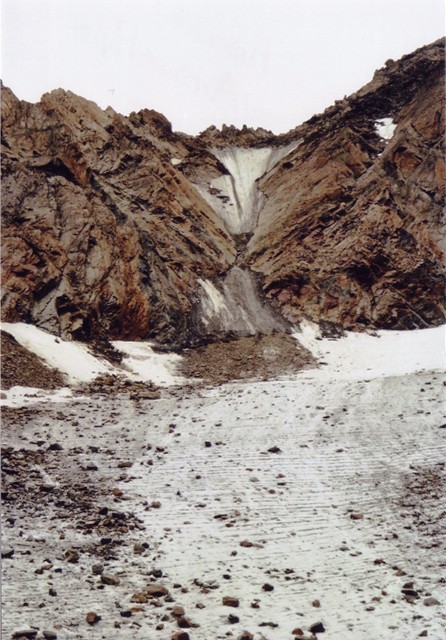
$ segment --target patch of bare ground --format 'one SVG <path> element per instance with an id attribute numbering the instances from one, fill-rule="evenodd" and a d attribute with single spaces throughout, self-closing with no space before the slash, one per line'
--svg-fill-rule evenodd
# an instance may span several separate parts
<path id="1" fill-rule="evenodd" d="M 446 463 L 440 462 L 431 467 L 410 466 L 410 471 L 404 479 L 403 492 L 398 505 L 403 509 L 402 516 L 406 521 L 406 527 L 414 528 L 423 539 L 427 538 L 431 541 L 422 541 L 427 548 L 439 546 L 438 541 L 441 536 L 441 532 L 445 530 L 446 520 L 446 510 L 441 508 L 442 497 L 446 495 Z"/>
<path id="2" fill-rule="evenodd" d="M 220 384 L 234 380 L 268 380 L 299 371 L 316 365 L 316 361 L 309 351 L 298 344 L 294 338 L 289 335 L 276 333 L 271 335 L 262 335 L 243 337 L 230 341 L 209 344 L 182 351 L 183 361 L 181 367 L 181 374 L 190 378 L 196 377 L 213 384 Z"/>
<path id="3" fill-rule="evenodd" d="M 16 385 L 46 389 L 55 389 L 66 385 L 63 375 L 58 371 L 49 367 L 38 357 L 30 352 L 18 343 L 12 336 L 1 330 L 1 388 L 8 389 Z"/>

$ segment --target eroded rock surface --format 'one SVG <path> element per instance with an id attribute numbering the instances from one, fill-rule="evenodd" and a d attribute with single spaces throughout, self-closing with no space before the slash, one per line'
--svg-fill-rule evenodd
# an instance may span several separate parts
<path id="1" fill-rule="evenodd" d="M 293 322 L 305 316 L 317 321 L 324 319 L 349 327 L 364 325 L 386 328 L 420 328 L 441 323 L 444 319 L 442 234 L 440 225 L 444 202 L 444 40 L 404 57 L 398 64 L 389 61 L 362 90 L 337 104 L 301 127 L 299 145 L 279 167 L 264 176 L 259 186 L 266 196 L 266 202 L 249 246 L 249 262 L 254 270 L 263 274 L 265 293 L 280 305 L 285 316 Z M 382 120 L 397 124 L 391 139 L 382 139 Z"/>
<path id="2" fill-rule="evenodd" d="M 225 270 L 235 254 L 234 244 L 217 216 L 171 161 L 174 154 L 188 153 L 188 146 L 170 132 L 170 126 L 160 114 L 148 111 L 125 118 L 110 109 L 103 111 L 94 104 L 61 89 L 42 96 L 41 102 L 35 105 L 18 101 L 8 89 L 2 91 L 3 109 L 3 272 L 5 291 L 3 306 L 3 319 L 31 321 L 55 333 L 85 338 L 104 331 L 109 337 L 134 338 L 156 335 L 161 339 L 170 338 L 185 328 L 198 277 L 212 277 Z"/>
<path id="3" fill-rule="evenodd" d="M 204 320 L 196 315 L 205 294 L 203 281 L 223 292 L 231 268 L 255 271 L 272 311 L 293 324 L 304 317 L 348 327 L 410 328 L 437 325 L 444 320 L 442 232 L 440 222 L 444 201 L 444 43 L 443 39 L 395 62 L 389 60 L 367 86 L 286 134 L 276 136 L 262 129 L 210 128 L 195 138 L 174 132 L 164 116 L 148 109 L 125 117 L 60 89 L 44 95 L 37 105 L 21 102 L 7 89 L 3 89 L 3 319 L 28 321 L 66 337 L 155 338 L 184 345 L 203 332 Z M 212 334 L 229 331 L 223 322 Z M 245 167 L 251 157 L 258 165 Z"/>

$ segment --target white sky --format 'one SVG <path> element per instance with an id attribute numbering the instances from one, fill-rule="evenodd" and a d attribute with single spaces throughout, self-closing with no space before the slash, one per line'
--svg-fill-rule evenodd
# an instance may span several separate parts
<path id="1" fill-rule="evenodd" d="M 232 124 L 264 127 L 277 133 L 289 130 L 344 96 L 358 90 L 389 57 L 395 59 L 443 36 L 445 23 L 443 0 L 2 0 L 2 79 L 19 98 L 37 102 L 43 92 L 62 87 L 95 101 L 102 107 L 110 105 L 123 114 L 146 107 L 160 111 L 173 122 L 174 129 L 194 134 L 210 125 Z"/>

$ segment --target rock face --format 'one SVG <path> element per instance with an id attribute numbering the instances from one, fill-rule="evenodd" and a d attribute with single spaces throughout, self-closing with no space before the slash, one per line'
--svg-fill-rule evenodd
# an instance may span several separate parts
<path id="1" fill-rule="evenodd" d="M 66 337 L 154 338 L 170 342 L 190 342 L 194 335 L 243 334 L 278 331 L 304 317 L 336 323 L 348 328 L 372 327 L 409 328 L 436 325 L 444 320 L 441 213 L 444 201 L 444 43 L 443 39 L 395 62 L 389 60 L 368 85 L 287 134 L 276 136 L 262 129 L 210 128 L 195 138 L 172 132 L 170 124 L 162 115 L 148 109 L 125 117 L 60 89 L 44 95 L 37 105 L 21 102 L 7 89 L 3 89 L 3 319 L 29 321 Z M 260 316 L 253 277 L 270 303 L 259 326 L 251 318 Z M 238 291 L 250 290 L 249 316 L 229 285 L 236 281 Z M 246 285 L 240 285 L 240 273 L 246 275 Z"/>
<path id="2" fill-rule="evenodd" d="M 3 315 L 4 320 L 31 321 L 55 333 L 83 338 L 103 332 L 110 337 L 134 338 L 157 335 L 161 339 L 173 339 L 185 329 L 199 279 L 213 277 L 227 269 L 235 254 L 235 245 L 218 217 L 171 161 L 174 154 L 200 154 L 216 165 L 218 161 L 198 146 L 171 134 L 169 123 L 159 114 L 147 111 L 125 118 L 108 109 L 104 112 L 94 104 L 60 89 L 44 95 L 40 103 L 33 105 L 18 101 L 8 89 L 2 91 L 3 111 L 3 273 L 4 282 Z"/>
<path id="3" fill-rule="evenodd" d="M 248 248 L 250 266 L 263 276 L 265 293 L 280 305 L 284 315 L 293 322 L 304 316 L 331 321 L 346 327 L 371 326 L 385 328 L 427 327 L 444 321 L 444 293 L 441 219 L 444 203 L 444 40 L 404 57 L 399 63 L 388 62 L 361 91 L 331 107 L 321 116 L 316 116 L 300 128 L 300 144 L 281 164 L 262 178 L 259 187 L 267 198 Z"/>
<path id="4" fill-rule="evenodd" d="M 259 293 L 259 288 L 251 271 L 234 265 L 219 283 L 220 289 L 209 281 L 203 280 L 199 281 L 203 290 L 195 324 L 196 331 L 204 335 L 217 337 L 222 334 L 243 336 L 260 334 L 267 335 L 277 332 L 286 332 L 288 325 L 270 306 Z"/>

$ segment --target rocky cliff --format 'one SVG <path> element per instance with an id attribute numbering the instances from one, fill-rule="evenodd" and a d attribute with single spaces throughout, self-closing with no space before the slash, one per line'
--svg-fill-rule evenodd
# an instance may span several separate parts
<path id="1" fill-rule="evenodd" d="M 35 105 L 19 102 L 7 88 L 3 92 L 3 273 L 4 283 L 3 318 L 32 321 L 57 333 L 86 337 L 103 332 L 110 337 L 134 338 L 155 335 L 167 339 L 185 329 L 199 277 L 214 277 L 227 269 L 235 253 L 234 243 L 217 216 L 172 162 L 173 153 L 207 154 L 205 150 L 181 141 L 171 133 L 169 123 L 157 113 L 146 111 L 127 119 L 109 109 L 103 112 L 94 104 L 65 91 L 57 90 L 43 96 L 41 102 Z"/>
<path id="2" fill-rule="evenodd" d="M 174 132 L 165 117 L 149 109 L 123 116 L 60 89 L 44 95 L 38 105 L 21 102 L 5 87 L 2 92 L 3 287 L 2 318 L 29 321 L 60 335 L 77 337 L 152 338 L 169 342 L 188 342 L 196 335 L 231 333 L 232 318 L 239 334 L 263 332 L 256 297 L 266 297 L 265 325 L 270 332 L 286 326 L 280 316 L 293 323 L 303 317 L 356 328 L 363 326 L 398 328 L 424 327 L 441 323 L 444 318 L 441 215 L 444 201 L 444 40 L 385 65 L 367 86 L 287 134 L 276 136 L 262 129 L 210 128 L 195 138 Z"/>
<path id="3" fill-rule="evenodd" d="M 253 269 L 261 273 L 267 295 L 277 301 L 286 317 L 294 321 L 305 315 L 315 320 L 322 318 L 349 327 L 364 325 L 386 328 L 409 328 L 430 326 L 444 321 L 444 254 L 442 250 L 445 171 L 444 158 L 444 40 L 404 57 L 400 62 L 389 61 L 363 89 L 314 118 L 300 128 L 299 144 L 276 169 L 264 176 L 258 185 L 267 198 L 249 246 L 249 262 Z"/>

